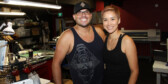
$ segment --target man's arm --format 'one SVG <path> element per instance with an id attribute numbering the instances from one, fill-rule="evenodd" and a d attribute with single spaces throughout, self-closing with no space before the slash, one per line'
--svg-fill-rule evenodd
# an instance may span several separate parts
<path id="1" fill-rule="evenodd" d="M 69 52 L 70 42 L 69 40 L 71 39 L 71 34 L 70 36 L 71 31 L 69 29 L 68 31 L 64 31 L 61 35 L 57 42 L 56 47 L 56 48 L 53 59 L 52 66 L 52 71 L 55 84 L 62 84 L 61 67 L 62 62 L 64 59 L 67 53 Z"/>

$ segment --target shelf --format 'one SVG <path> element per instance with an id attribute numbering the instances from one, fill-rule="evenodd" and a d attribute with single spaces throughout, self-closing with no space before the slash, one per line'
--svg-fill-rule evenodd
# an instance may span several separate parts
<path id="1" fill-rule="evenodd" d="M 32 35 L 32 36 L 20 37 L 15 40 L 20 40 L 28 38 L 36 38 L 41 36 L 39 35 Z"/>

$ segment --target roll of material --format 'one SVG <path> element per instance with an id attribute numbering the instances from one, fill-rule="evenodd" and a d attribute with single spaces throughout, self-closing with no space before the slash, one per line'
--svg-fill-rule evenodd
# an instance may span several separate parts
<path id="1" fill-rule="evenodd" d="M 167 63 L 168 61 L 168 37 L 167 39 Z"/>
<path id="2" fill-rule="evenodd" d="M 29 54 L 27 53 L 34 51 L 31 49 L 25 49 L 27 50 L 23 50 L 18 52 L 20 55 L 23 54 Z"/>

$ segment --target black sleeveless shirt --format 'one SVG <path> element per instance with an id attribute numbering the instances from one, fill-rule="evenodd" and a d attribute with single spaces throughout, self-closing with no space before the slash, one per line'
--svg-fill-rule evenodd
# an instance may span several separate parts
<path id="1" fill-rule="evenodd" d="M 104 61 L 106 65 L 106 67 L 104 77 L 104 84 L 128 84 L 129 79 L 130 75 L 130 69 L 129 67 L 127 58 L 125 53 L 122 52 L 121 48 L 122 38 L 123 38 L 125 34 L 124 35 L 120 35 L 120 38 L 119 36 L 118 41 L 116 47 L 112 50 L 111 51 L 107 50 L 107 43 L 108 35 L 105 42 L 105 48 Z"/>
<path id="2" fill-rule="evenodd" d="M 81 39 L 77 33 L 74 28 L 71 28 L 72 31 L 74 35 L 74 46 L 72 52 L 67 56 L 65 57 L 67 58 L 70 70 L 70 72 L 73 82 L 73 84 L 102 84 L 103 78 L 104 65 L 103 62 L 103 53 L 104 45 L 103 41 L 96 31 L 94 27 L 92 25 L 92 28 L 94 32 L 94 39 L 93 41 L 88 43 Z"/>

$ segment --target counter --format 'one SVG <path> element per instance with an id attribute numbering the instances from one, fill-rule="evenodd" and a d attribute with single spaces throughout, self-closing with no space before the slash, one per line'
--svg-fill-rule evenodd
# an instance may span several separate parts
<path id="1" fill-rule="evenodd" d="M 156 77 L 156 84 L 161 84 L 161 74 L 166 73 L 168 73 L 168 66 L 166 66 L 166 62 L 158 61 L 154 61 L 153 67 L 153 71 L 156 72 L 157 77 L 156 75 L 157 79 Z"/>
<path id="2" fill-rule="evenodd" d="M 30 64 L 35 64 L 46 61 L 52 59 L 54 55 L 54 51 L 50 50 L 39 50 L 37 51 L 33 51 L 33 57 L 34 58 L 30 59 L 29 58 L 29 54 L 27 53 L 28 54 L 24 54 L 20 55 L 21 58 L 25 58 L 30 60 L 29 61 Z"/>
<path id="3" fill-rule="evenodd" d="M 37 72 L 38 73 L 40 78 L 49 79 L 47 80 L 52 80 L 52 71 L 51 67 L 52 63 L 52 59 L 54 55 L 54 51 L 48 50 L 40 50 L 38 51 L 33 51 L 33 59 L 30 59 L 29 63 L 31 66 L 31 68 L 32 70 Z M 28 58 L 29 55 L 27 54 L 23 55 L 20 57 L 24 57 Z"/>
<path id="4" fill-rule="evenodd" d="M 23 71 L 23 69 L 27 68 L 24 66 L 28 66 L 29 70 L 32 72 L 34 71 L 38 73 L 39 77 L 42 78 L 50 80 L 54 79 L 52 77 L 52 71 L 51 67 L 52 63 L 52 59 L 54 55 L 54 51 L 46 50 L 39 50 L 37 51 L 33 51 L 33 58 L 31 59 L 29 59 L 29 54 L 27 53 L 28 54 L 24 54 L 20 55 L 20 57 L 19 62 L 11 62 L 10 66 L 11 65 L 12 66 L 11 69 L 12 71 L 14 67 L 18 67 L 17 68 L 19 71 L 20 79 L 23 80 L 28 78 L 28 74 Z M 15 78 L 14 79 L 15 81 Z"/>

